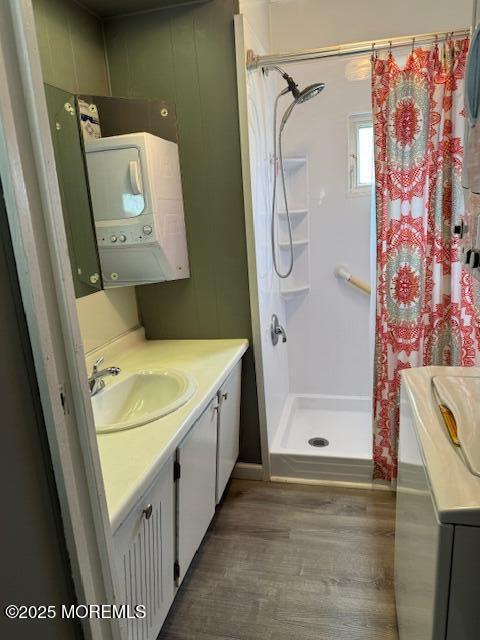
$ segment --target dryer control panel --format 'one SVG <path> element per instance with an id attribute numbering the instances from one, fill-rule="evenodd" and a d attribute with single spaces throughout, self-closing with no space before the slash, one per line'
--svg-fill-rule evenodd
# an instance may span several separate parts
<path id="1" fill-rule="evenodd" d="M 103 226 L 96 225 L 97 242 L 99 247 L 111 246 L 134 245 L 139 245 L 151 242 L 156 239 L 154 231 L 153 215 L 151 223 L 149 223 L 144 220 L 140 221 L 135 220 L 134 224 L 111 224 Z"/>

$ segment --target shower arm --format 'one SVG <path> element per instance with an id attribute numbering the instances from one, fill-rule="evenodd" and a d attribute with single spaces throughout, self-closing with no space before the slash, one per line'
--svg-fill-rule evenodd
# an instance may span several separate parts
<path id="1" fill-rule="evenodd" d="M 270 70 L 274 70 L 281 75 L 283 79 L 287 82 L 287 88 L 281 92 L 282 96 L 290 91 L 295 99 L 300 95 L 300 90 L 299 92 L 298 86 L 290 75 L 280 67 L 277 65 L 269 65 L 262 67 L 262 71 L 266 76 Z"/>

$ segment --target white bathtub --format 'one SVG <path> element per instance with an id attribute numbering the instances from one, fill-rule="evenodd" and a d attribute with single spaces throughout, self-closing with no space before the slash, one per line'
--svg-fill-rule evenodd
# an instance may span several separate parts
<path id="1" fill-rule="evenodd" d="M 366 397 L 309 395 L 290 394 L 286 402 L 279 427 L 270 448 L 271 475 L 273 480 L 292 480 L 324 483 L 351 483 L 372 486 L 372 440 L 371 399 Z M 329 442 L 328 446 L 318 447 L 312 446 L 308 441 L 314 438 L 325 438 Z"/>

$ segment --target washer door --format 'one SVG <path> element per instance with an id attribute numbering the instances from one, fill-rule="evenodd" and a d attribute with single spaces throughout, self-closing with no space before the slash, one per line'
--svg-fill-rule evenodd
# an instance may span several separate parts
<path id="1" fill-rule="evenodd" d="M 121 220 L 138 216 L 145 211 L 145 200 L 143 182 L 142 169 L 139 150 L 135 147 L 116 148 L 89 151 L 87 145 L 86 152 L 89 183 L 94 217 L 95 221 L 110 220 Z"/>

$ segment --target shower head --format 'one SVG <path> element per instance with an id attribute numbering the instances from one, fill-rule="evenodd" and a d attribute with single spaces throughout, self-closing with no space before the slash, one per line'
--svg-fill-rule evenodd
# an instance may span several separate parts
<path id="1" fill-rule="evenodd" d="M 311 99 L 317 96 L 325 87 L 325 83 L 319 82 L 310 85 L 303 89 L 295 99 L 295 103 L 299 104 Z"/>
<path id="2" fill-rule="evenodd" d="M 298 88 L 298 86 L 292 77 L 281 68 L 275 65 L 271 65 L 271 66 L 263 68 L 264 73 L 268 73 L 268 70 L 273 69 L 281 75 L 287 83 L 287 87 L 282 91 L 282 95 L 291 92 L 295 103 L 302 103 L 318 95 L 325 87 L 325 83 L 320 82 L 309 85 L 301 91 Z"/>
<path id="3" fill-rule="evenodd" d="M 282 131 L 295 106 L 298 104 L 302 104 L 307 101 L 315 97 L 321 93 L 325 87 L 325 83 L 320 82 L 309 85 L 295 96 L 294 100 L 287 108 L 282 118 L 280 126 L 280 131 Z"/>
<path id="4" fill-rule="evenodd" d="M 264 73 L 267 73 L 269 69 L 273 69 L 282 76 L 287 83 L 287 87 L 281 91 L 280 96 L 290 92 L 292 93 L 294 100 L 287 108 L 283 116 L 280 126 L 280 131 L 282 131 L 295 106 L 303 103 L 315 97 L 321 93 L 325 87 L 325 83 L 319 82 L 309 85 L 300 91 L 297 85 L 291 76 L 286 73 L 283 69 L 275 65 L 271 65 L 271 66 L 263 68 Z"/>

